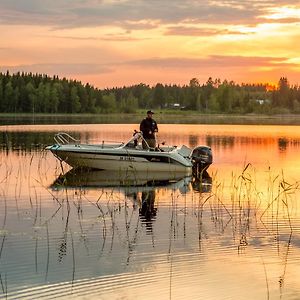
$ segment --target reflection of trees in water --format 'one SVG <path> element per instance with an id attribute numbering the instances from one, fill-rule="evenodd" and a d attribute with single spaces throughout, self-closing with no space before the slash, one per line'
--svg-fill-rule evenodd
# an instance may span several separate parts
<path id="1" fill-rule="evenodd" d="M 289 141 L 285 138 L 279 138 L 278 141 L 278 147 L 281 152 L 285 152 L 287 150 Z"/>
<path id="2" fill-rule="evenodd" d="M 55 143 L 54 138 L 55 132 L 42 132 L 18 131 L 16 132 L 3 132 L 0 135 L 0 149 L 4 150 L 19 151 L 24 152 L 28 151 L 32 152 L 36 151 L 40 151 L 47 146 Z M 79 134 L 77 133 L 66 131 L 77 139 L 87 142 L 93 137 L 92 133 L 88 132 L 83 132 Z"/>
<path id="3" fill-rule="evenodd" d="M 193 148 L 199 145 L 199 136 L 195 135 L 189 135 L 189 145 Z"/>
<path id="4" fill-rule="evenodd" d="M 233 147 L 236 141 L 236 137 L 232 136 L 218 136 L 208 135 L 206 138 L 206 144 L 209 146 L 214 146 L 212 147 L 220 146 L 225 147 L 223 146 L 229 147 Z"/>
<path id="5" fill-rule="evenodd" d="M 232 135 L 206 135 L 205 140 L 205 144 L 216 149 L 227 148 L 232 148 L 238 145 L 274 145 L 282 152 L 286 151 L 290 147 L 300 147 L 300 139 L 295 138 L 277 137 L 267 137 L 245 136 L 236 136 Z M 4 131 L 0 135 L 0 149 L 5 151 L 9 150 L 16 151 L 29 151 L 33 152 L 42 150 L 47 146 L 54 143 L 54 132 L 42 132 L 18 131 L 14 132 Z M 104 135 L 100 132 L 89 132 L 85 131 L 81 132 L 71 132 L 67 130 L 68 133 L 83 142 L 102 142 L 103 139 L 107 140 L 107 134 Z M 192 134 L 187 137 L 191 148 L 195 147 L 199 145 L 200 136 Z M 127 133 L 124 133 L 123 141 L 126 141 L 129 136 Z"/>
<path id="6" fill-rule="evenodd" d="M 55 132 L 18 131 L 14 132 L 4 131 L 0 136 L 0 149 L 4 150 L 19 151 L 23 152 L 28 151 L 32 152 L 39 151 L 43 149 L 47 146 L 55 143 L 54 138 Z M 65 131 L 71 135 L 75 138 L 80 140 L 83 142 L 90 142 L 95 139 L 99 142 L 102 142 L 102 139 L 93 133 L 91 132 L 80 132 L 82 133 L 75 132 L 71 132 L 67 130 Z"/>
<path id="7" fill-rule="evenodd" d="M 279 151 L 284 152 L 290 147 L 300 147 L 300 139 L 293 139 L 278 137 L 279 138 L 267 137 L 262 137 L 240 136 L 224 136 L 208 135 L 206 138 L 206 144 L 214 148 L 232 148 L 238 145 L 255 145 L 262 146 L 273 145 L 277 147 Z"/>
<path id="8" fill-rule="evenodd" d="M 0 136 L 0 146 L 2 150 L 22 151 L 40 151 L 46 146 L 54 143 L 53 134 L 48 132 L 33 132 L 27 131 L 21 132 L 3 132 Z"/>

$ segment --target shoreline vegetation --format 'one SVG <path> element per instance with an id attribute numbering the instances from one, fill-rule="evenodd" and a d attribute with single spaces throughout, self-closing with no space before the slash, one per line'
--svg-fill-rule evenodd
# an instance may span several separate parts
<path id="1" fill-rule="evenodd" d="M 182 124 L 220 124 L 253 125 L 300 125 L 300 115 L 296 114 L 273 114 L 275 115 L 257 114 L 206 114 L 193 111 L 167 110 L 157 109 L 159 110 L 155 110 L 155 119 L 161 124 L 175 123 Z M 117 113 L 95 114 L 87 113 L 65 114 L 33 113 L 0 113 L 0 127 L 5 125 L 40 124 L 108 124 L 130 124 L 139 123 L 145 116 L 145 110 L 140 110 L 135 113 Z"/>
<path id="2" fill-rule="evenodd" d="M 162 112 L 166 115 L 189 115 L 193 114 L 218 115 L 247 115 L 252 114 L 273 115 L 300 114 L 300 89 L 298 85 L 291 86 L 285 77 L 280 78 L 277 86 L 264 83 L 236 83 L 232 81 L 208 78 L 202 85 L 197 78 L 192 78 L 188 84 L 184 85 L 169 84 L 169 85 L 158 83 L 153 87 L 142 83 L 130 86 L 99 89 L 88 84 L 84 84 L 79 81 L 64 78 L 60 79 L 56 76 L 51 77 L 45 74 L 19 73 L 11 74 L 7 71 L 6 73 L 0 73 L 0 113 L 26 113 L 34 115 L 41 113 L 46 114 L 107 114 L 124 113 L 133 114 L 150 109 Z"/>

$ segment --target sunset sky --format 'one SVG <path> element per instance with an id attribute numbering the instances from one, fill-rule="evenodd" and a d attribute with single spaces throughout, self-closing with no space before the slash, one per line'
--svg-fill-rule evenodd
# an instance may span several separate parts
<path id="1" fill-rule="evenodd" d="M 4 72 L 8 70 L 13 73 L 19 71 L 42 73 L 79 80 L 101 88 L 142 83 L 153 85 L 159 82 L 166 84 L 188 84 L 191 78 L 196 77 L 203 84 L 209 77 L 232 80 L 238 83 L 244 82 L 253 83 L 262 82 L 277 83 L 281 76 L 285 76 L 293 84 L 300 84 L 300 1 L 284 0 L 273 1 L 267 0 L 229 0 L 225 1 L 179 0 L 43 0 L 0 0 L 0 71 Z"/>

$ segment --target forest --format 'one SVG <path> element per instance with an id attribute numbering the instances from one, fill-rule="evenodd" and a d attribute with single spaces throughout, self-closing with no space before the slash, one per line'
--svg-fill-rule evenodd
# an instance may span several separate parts
<path id="1" fill-rule="evenodd" d="M 210 78 L 202 85 L 197 78 L 192 78 L 187 85 L 165 85 L 158 83 L 154 86 L 150 86 L 143 83 L 129 86 L 100 89 L 76 80 L 61 79 L 56 76 L 51 77 L 45 74 L 19 73 L 10 74 L 8 71 L 0 74 L 0 113 L 134 113 L 140 109 L 157 109 L 191 111 L 202 113 L 214 113 L 237 114 L 257 113 L 266 114 L 300 113 L 300 87 L 296 85 L 290 85 L 286 77 L 281 77 L 276 86 L 262 83 L 258 84 L 252 84 L 246 83 L 240 84 L 230 81 Z"/>

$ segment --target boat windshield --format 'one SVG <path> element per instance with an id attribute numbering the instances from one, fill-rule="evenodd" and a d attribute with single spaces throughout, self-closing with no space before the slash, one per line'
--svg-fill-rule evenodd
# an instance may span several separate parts
<path id="1" fill-rule="evenodd" d="M 125 143 L 122 147 L 127 148 L 135 149 L 140 150 L 146 150 L 164 152 L 169 152 L 175 149 L 177 147 L 175 146 L 165 146 L 165 142 L 162 143 L 162 146 L 158 145 L 157 147 L 153 148 L 150 147 L 147 142 L 144 138 L 142 133 L 140 132 L 135 131 L 131 139 Z M 143 144 L 147 146 L 144 148 L 143 149 Z"/>
<path id="2" fill-rule="evenodd" d="M 140 132 L 135 131 L 131 139 L 125 143 L 123 147 L 137 149 L 143 149 L 142 144 L 143 140 L 145 142 L 149 149 L 150 149 L 149 145 L 148 144 L 143 137 L 142 133 Z"/>

